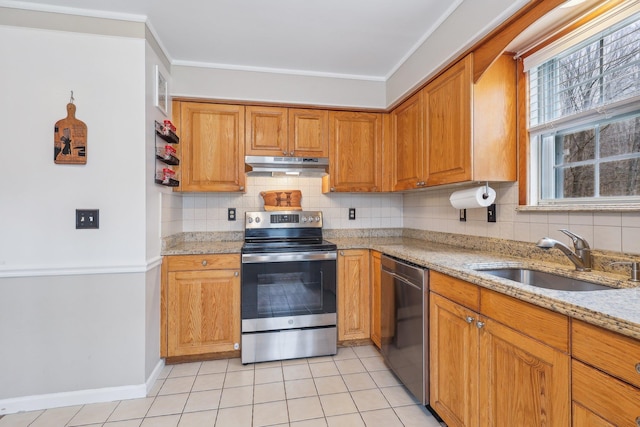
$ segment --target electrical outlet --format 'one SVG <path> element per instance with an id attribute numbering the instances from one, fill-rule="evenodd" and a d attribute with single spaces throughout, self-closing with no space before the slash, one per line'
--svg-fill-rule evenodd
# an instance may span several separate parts
<path id="1" fill-rule="evenodd" d="M 236 208 L 228 208 L 228 221 L 235 221 L 236 219 Z"/>
<path id="2" fill-rule="evenodd" d="M 355 220 L 356 218 L 356 209 L 354 208 L 349 208 L 349 220 Z"/>
<path id="3" fill-rule="evenodd" d="M 467 219 L 466 214 L 466 209 L 460 209 L 459 212 L 459 221 L 462 222 L 466 222 Z"/>
<path id="4" fill-rule="evenodd" d="M 496 221 L 496 204 L 494 203 L 487 207 L 487 216 L 488 214 L 487 220 L 488 222 L 492 222 L 495 223 Z"/>
<path id="5" fill-rule="evenodd" d="M 99 209 L 76 209 L 76 229 L 99 229 Z"/>

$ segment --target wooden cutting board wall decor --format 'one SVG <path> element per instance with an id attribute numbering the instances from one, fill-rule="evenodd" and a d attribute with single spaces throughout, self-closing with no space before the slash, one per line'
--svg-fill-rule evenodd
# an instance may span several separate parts
<path id="1" fill-rule="evenodd" d="M 72 91 L 70 101 L 67 105 L 67 117 L 56 122 L 54 130 L 54 162 L 57 164 L 86 164 L 87 160 L 87 127 L 85 123 L 75 118 L 76 109 Z"/>

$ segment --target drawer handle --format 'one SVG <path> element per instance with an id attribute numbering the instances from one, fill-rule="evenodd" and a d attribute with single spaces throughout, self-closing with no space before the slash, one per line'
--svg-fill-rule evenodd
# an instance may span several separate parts
<path id="1" fill-rule="evenodd" d="M 640 374 L 640 363 L 638 363 L 635 365 L 635 369 L 638 374 Z"/>
<path id="2" fill-rule="evenodd" d="M 485 325 L 485 323 L 481 321 L 478 321 L 476 324 L 477 328 L 480 329 L 484 327 Z"/>
<path id="3" fill-rule="evenodd" d="M 204 260 L 201 262 L 202 266 L 207 266 L 208 263 L 207 260 Z"/>
<path id="4" fill-rule="evenodd" d="M 640 427 L 640 417 L 637 417 L 635 421 L 637 426 Z"/>
<path id="5" fill-rule="evenodd" d="M 465 319 L 465 321 L 469 324 L 471 324 L 474 320 L 474 318 L 470 316 L 467 316 Z"/>

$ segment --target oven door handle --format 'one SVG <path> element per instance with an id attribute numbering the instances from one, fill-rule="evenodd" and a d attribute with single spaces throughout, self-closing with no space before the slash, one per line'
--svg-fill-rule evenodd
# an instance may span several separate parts
<path id="1" fill-rule="evenodd" d="M 242 263 L 258 263 L 279 262 L 312 261 L 334 260 L 337 259 L 337 251 L 319 251 L 317 252 L 302 252 L 280 253 L 258 254 L 242 254 Z"/>

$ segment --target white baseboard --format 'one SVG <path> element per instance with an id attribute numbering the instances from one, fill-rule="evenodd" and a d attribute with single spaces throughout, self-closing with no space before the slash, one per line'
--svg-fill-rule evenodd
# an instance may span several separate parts
<path id="1" fill-rule="evenodd" d="M 58 407 L 70 406 L 139 398 L 144 398 L 152 388 L 165 365 L 162 358 L 156 366 L 147 380 L 144 384 L 116 387 L 110 387 L 98 389 L 81 390 L 77 391 L 28 396 L 0 400 L 0 415 L 5 415 L 20 412 L 48 409 Z"/>

